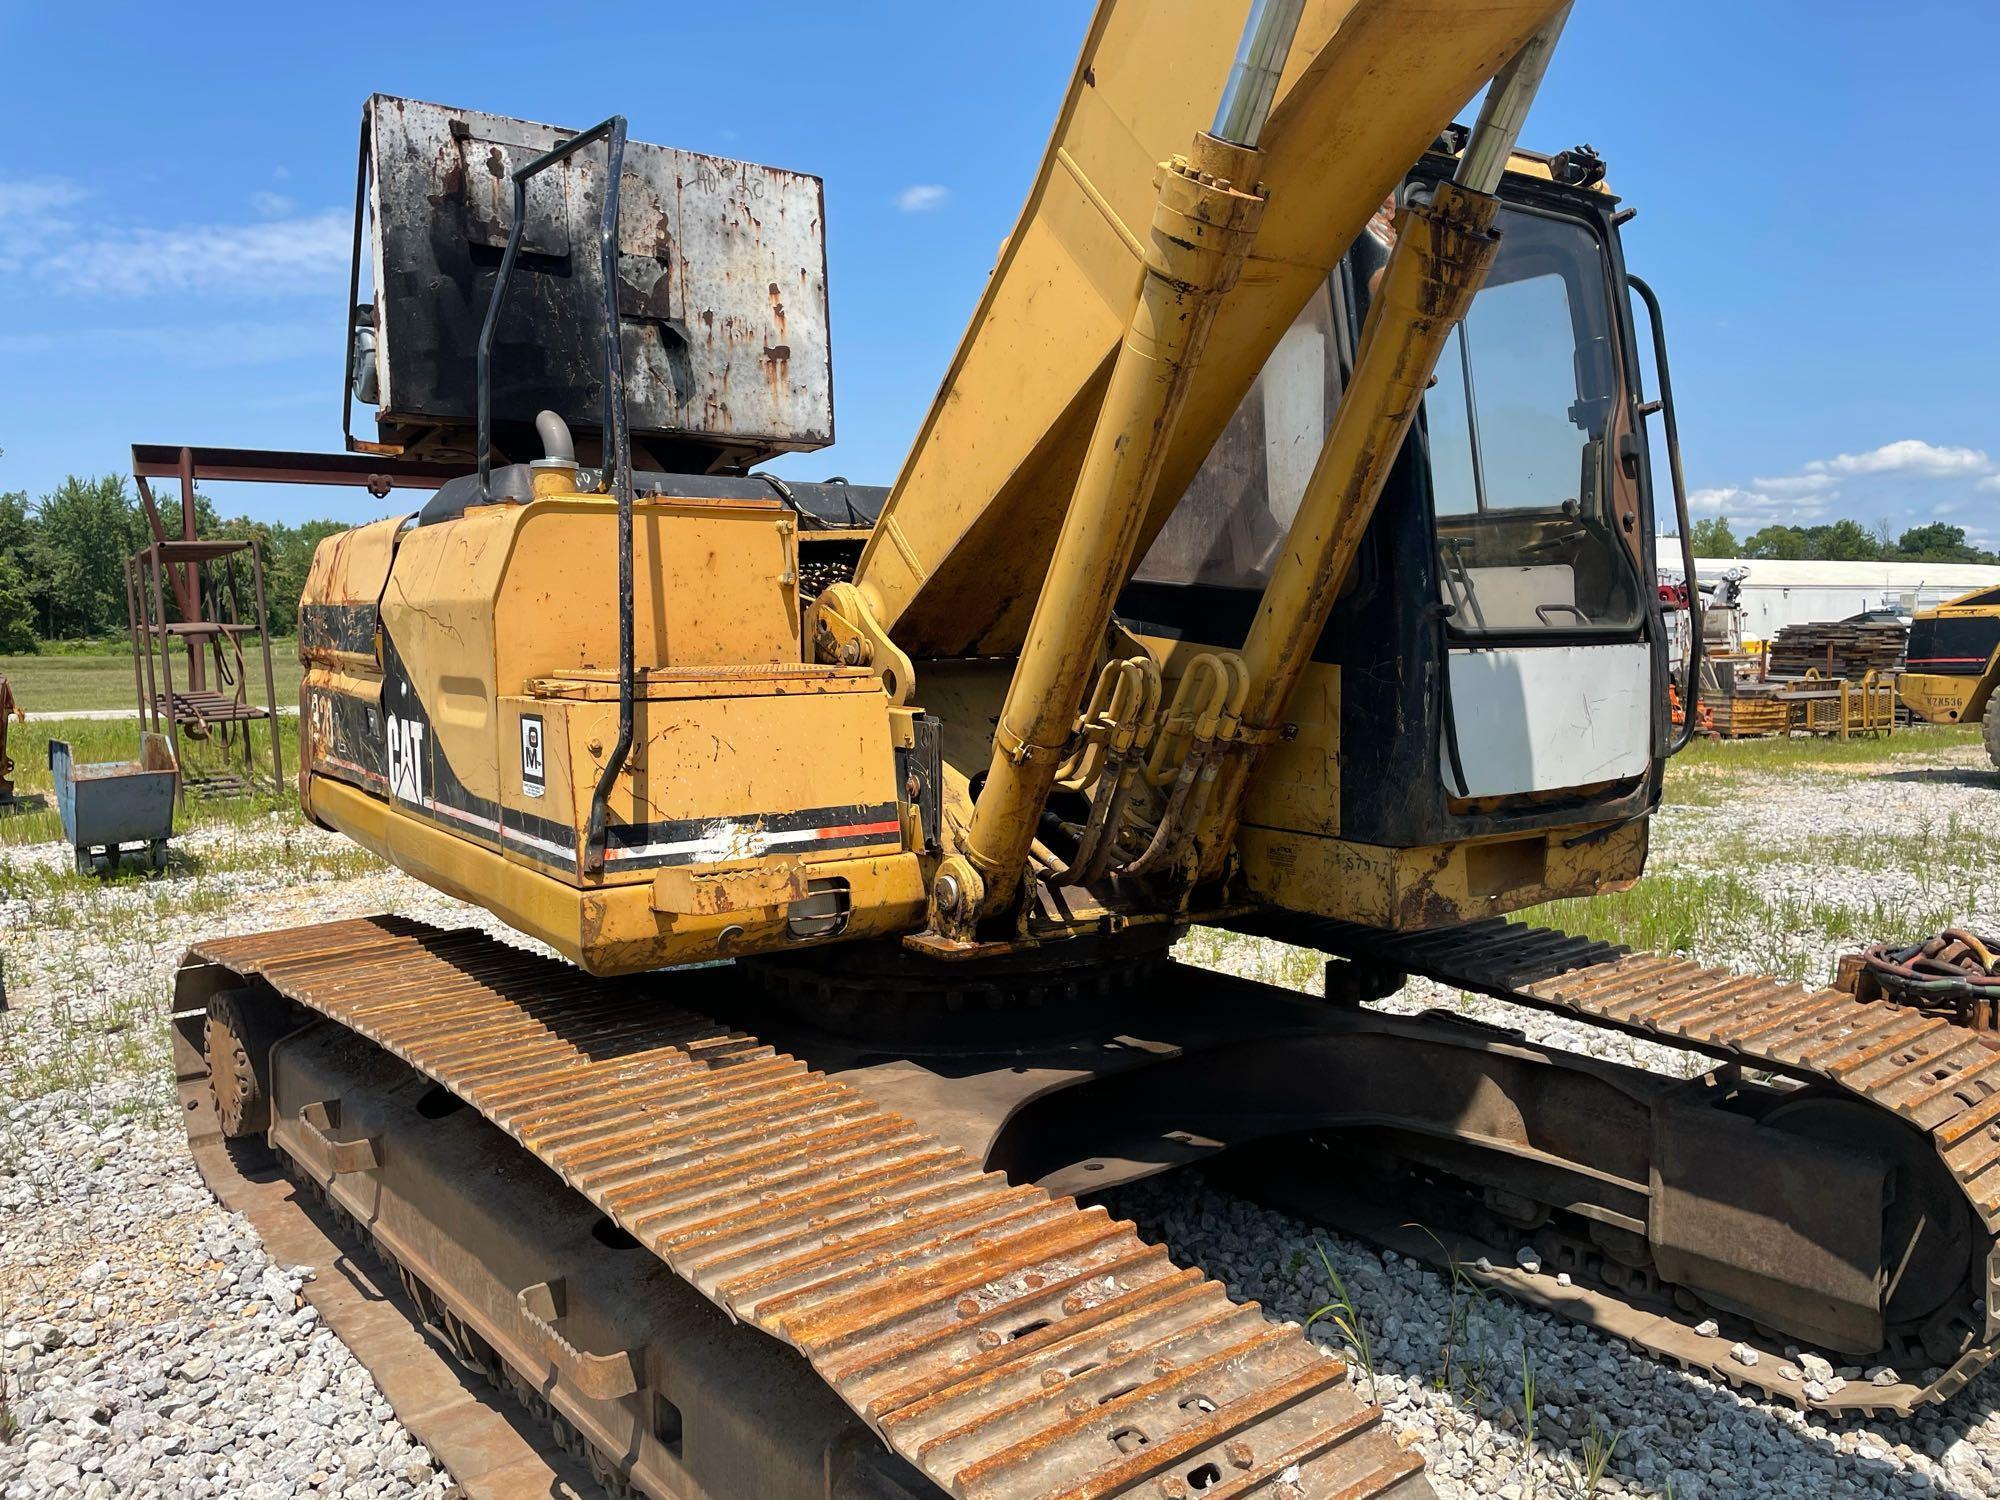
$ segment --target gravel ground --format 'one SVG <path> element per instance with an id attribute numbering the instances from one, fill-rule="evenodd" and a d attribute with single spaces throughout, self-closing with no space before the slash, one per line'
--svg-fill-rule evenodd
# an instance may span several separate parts
<path id="1" fill-rule="evenodd" d="M 0 921 L 9 1010 L 0 1014 L 0 1495 L 442 1496 L 451 1481 L 398 1423 L 368 1376 L 299 1297 L 300 1270 L 271 1263 L 244 1221 L 215 1207 L 182 1150 L 160 1014 L 173 966 L 190 938 L 391 910 L 440 922 L 495 927 L 487 917 L 361 859 L 341 840 L 275 817 L 183 836 L 170 880 L 97 887 L 72 880 L 60 845 L 0 847 Z M 1595 1493 L 1676 1496 L 2000 1495 L 2000 1379 L 1983 1378 L 1948 1408 L 1905 1422 L 1826 1422 L 1663 1368 L 1583 1329 L 1461 1292 L 1429 1269 L 1178 1178 L 1126 1190 L 1120 1211 L 1278 1316 L 1303 1321 L 1336 1299 L 1336 1277 L 1371 1345 L 1374 1390 L 1404 1442 L 1421 1448 L 1444 1497 L 1585 1494 L 1594 1458 L 1608 1453 Z M 1728 870 L 1749 838 L 1772 846 L 1755 868 L 1756 891 L 1785 913 L 1837 907 L 1882 915 L 1941 905 L 1989 924 L 2000 907 L 2000 863 L 1926 869 L 1920 848 L 1878 861 L 1853 850 L 1827 860 L 1806 846 L 1811 839 L 1932 840 L 1956 851 L 1995 791 L 1976 746 L 1864 773 L 1811 769 L 1729 778 L 1726 805 L 1674 806 L 1656 824 L 1655 870 Z M 1688 1054 L 1416 984 L 1384 1004 L 1404 1011 L 1446 1002 L 1556 1044 L 1683 1075 L 1701 1068 Z M 1765 912 L 1696 944 L 1697 957 L 1746 964 L 1788 954 L 1805 977 L 1824 978 L 1831 947 L 1807 920 L 1786 931 Z M 1319 964 L 1276 945 L 1196 934 L 1189 957 L 1312 989 Z M 1324 1317 L 1312 1331 L 1336 1348 L 1350 1342 Z"/>
<path id="2" fill-rule="evenodd" d="M 247 1221 L 216 1206 L 183 1149 L 161 1016 L 178 956 L 196 935 L 285 926 L 391 909 L 452 924 L 486 919 L 393 872 L 340 873 L 360 864 L 342 840 L 279 817 L 258 825 L 206 829 L 176 840 L 175 878 L 158 886 L 127 880 L 102 889 L 68 880 L 51 896 L 34 877 L 68 869 L 68 849 L 52 844 L 0 848 L 0 906 L 10 1010 L 0 1017 L 0 1439 L 0 1496 L 34 1496 L 445 1496 L 452 1482 L 399 1423 L 367 1373 L 299 1295 L 304 1269 L 272 1264 Z"/>

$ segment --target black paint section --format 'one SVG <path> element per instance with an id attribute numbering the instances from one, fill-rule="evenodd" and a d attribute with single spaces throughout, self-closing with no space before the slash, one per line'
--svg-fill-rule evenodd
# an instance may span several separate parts
<path id="1" fill-rule="evenodd" d="M 2000 614 L 1977 616 L 1915 618 L 1909 634 L 1906 666 L 1911 671 L 1953 676 L 1980 677 L 1996 646 L 2000 646 Z"/>
<path id="2" fill-rule="evenodd" d="M 301 647 L 309 660 L 317 654 L 336 652 L 351 656 L 373 657 L 375 653 L 375 634 L 380 618 L 376 604 L 325 604 L 305 603 L 300 608 L 300 627 Z"/>

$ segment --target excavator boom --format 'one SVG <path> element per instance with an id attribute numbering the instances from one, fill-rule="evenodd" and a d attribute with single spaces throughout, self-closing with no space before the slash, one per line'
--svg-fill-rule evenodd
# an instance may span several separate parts
<path id="1" fill-rule="evenodd" d="M 1008 654 L 1021 646 L 1139 284 L 1156 170 L 1210 122 L 1250 6 L 1245 2 L 1107 0 L 1099 7 L 1031 192 L 864 553 L 855 578 L 880 623 L 912 657 Z M 1483 85 L 1562 7 L 1547 0 L 1309 0 L 1259 144 L 1268 208 L 1240 279 L 1223 298 L 1187 394 L 1137 544 L 1142 555 L 1293 319 L 1408 170 Z"/>

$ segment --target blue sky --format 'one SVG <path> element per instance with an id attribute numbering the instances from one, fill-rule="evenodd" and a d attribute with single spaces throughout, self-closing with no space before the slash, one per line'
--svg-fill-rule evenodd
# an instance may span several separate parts
<path id="1" fill-rule="evenodd" d="M 914 4 L 549 7 L 164 6 L 112 0 L 89 11 L 22 3 L 0 10 L 0 52 L 14 61 L 0 119 L 0 489 L 45 490 L 66 473 L 121 471 L 132 440 L 335 449 L 355 137 L 363 98 L 376 89 L 577 126 L 623 110 L 636 137 L 809 171 L 826 179 L 838 447 L 780 465 L 793 475 L 892 478 L 1027 188 L 1089 16 L 1084 1 L 1020 0 L 1005 9 Z M 1581 0 L 1525 138 L 1548 150 L 1590 140 L 1639 218 L 1626 229 L 1628 260 L 1666 300 L 1690 482 L 1699 514 L 1726 514 L 1742 529 L 1771 520 L 1948 521 L 2000 543 L 1999 209 L 1988 185 L 2000 9 L 1987 0 L 1928 0 L 1891 12 L 1874 3 Z M 381 508 L 361 491 L 221 489 L 224 512 L 365 519 Z"/>

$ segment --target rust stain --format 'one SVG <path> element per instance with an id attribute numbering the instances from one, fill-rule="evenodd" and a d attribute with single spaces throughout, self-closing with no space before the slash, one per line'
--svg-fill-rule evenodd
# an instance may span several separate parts
<path id="1" fill-rule="evenodd" d="M 775 395 L 783 395 L 788 379 L 791 348 L 786 344 L 766 345 L 759 359 L 759 366 L 767 385 Z"/>

